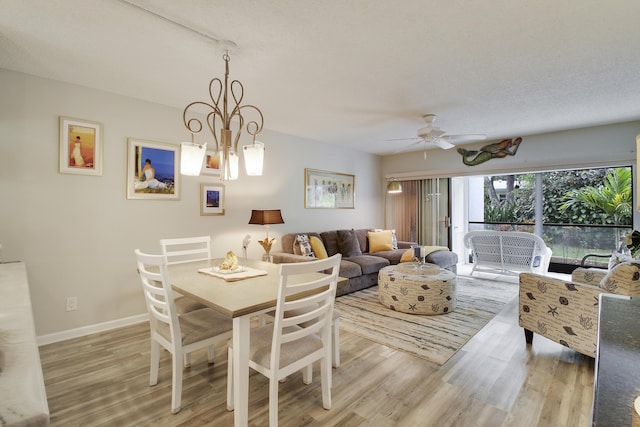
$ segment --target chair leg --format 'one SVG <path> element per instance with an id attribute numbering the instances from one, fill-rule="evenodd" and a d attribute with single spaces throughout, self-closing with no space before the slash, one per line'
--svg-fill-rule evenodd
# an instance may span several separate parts
<path id="1" fill-rule="evenodd" d="M 208 362 L 209 364 L 213 364 L 214 362 L 215 354 L 214 349 L 214 345 L 210 345 L 208 348 Z"/>
<path id="2" fill-rule="evenodd" d="M 272 376 L 269 382 L 269 427 L 277 427 L 278 423 L 278 390 L 279 382 L 276 377 Z"/>
<path id="3" fill-rule="evenodd" d="M 185 353 L 184 356 L 184 367 L 186 368 L 190 367 L 191 363 L 191 354 L 189 353 Z"/>
<path id="4" fill-rule="evenodd" d="M 525 329 L 524 328 L 525 339 L 527 344 L 532 344 L 533 338 L 533 331 L 532 331 Z"/>
<path id="5" fill-rule="evenodd" d="M 331 360 L 331 356 L 330 352 L 326 352 L 325 357 L 321 361 L 321 386 L 322 392 L 323 408 L 328 410 L 331 409 L 331 395 L 332 375 Z"/>
<path id="6" fill-rule="evenodd" d="M 340 323 L 339 319 L 335 319 L 333 325 L 333 367 L 337 369 L 340 365 L 340 344 L 339 327 L 339 323 Z"/>
<path id="7" fill-rule="evenodd" d="M 303 380 L 304 384 L 308 385 L 311 384 L 312 380 L 312 374 L 313 364 L 310 363 L 310 364 L 303 368 Z"/>
<path id="8" fill-rule="evenodd" d="M 151 344 L 150 371 L 150 386 L 156 385 L 158 381 L 159 362 L 160 354 L 160 346 L 152 337 Z"/>
<path id="9" fill-rule="evenodd" d="M 234 409 L 233 392 L 234 388 L 233 377 L 233 365 L 232 348 L 228 346 L 228 355 L 227 378 L 227 411 L 233 411 Z"/>
<path id="10" fill-rule="evenodd" d="M 183 373 L 182 362 L 183 356 L 177 351 L 173 354 L 172 361 L 172 399 L 171 408 L 173 415 L 179 412 L 181 408 L 181 399 L 182 383 Z"/>

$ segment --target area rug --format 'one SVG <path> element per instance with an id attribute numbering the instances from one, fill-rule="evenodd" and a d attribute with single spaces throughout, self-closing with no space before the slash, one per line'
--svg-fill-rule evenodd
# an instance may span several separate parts
<path id="1" fill-rule="evenodd" d="M 442 315 L 428 316 L 407 314 L 391 310 L 379 303 L 377 286 L 338 297 L 334 307 L 341 312 L 341 329 L 350 332 L 386 346 L 400 350 L 441 365 L 445 363 L 470 339 L 479 331 L 510 301 L 517 296 L 518 290 L 517 284 L 467 277 L 457 276 L 457 306 L 454 312 Z"/>

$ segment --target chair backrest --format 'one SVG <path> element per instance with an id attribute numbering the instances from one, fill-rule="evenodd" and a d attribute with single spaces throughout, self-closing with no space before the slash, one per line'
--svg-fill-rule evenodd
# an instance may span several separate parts
<path id="1" fill-rule="evenodd" d="M 172 345 L 181 341 L 181 332 L 174 300 L 168 274 L 166 257 L 163 255 L 151 255 L 143 253 L 136 248 L 135 252 L 138 270 L 142 285 L 150 320 L 151 333 L 153 337 L 166 340 L 167 344 Z"/>
<path id="2" fill-rule="evenodd" d="M 275 314 L 270 367 L 277 367 L 280 359 L 280 349 L 283 344 L 296 341 L 319 332 L 324 342 L 328 344 L 330 337 L 330 329 L 332 318 L 340 263 L 342 255 L 338 254 L 328 258 L 309 262 L 280 264 L 280 279 L 277 303 Z M 297 325 L 301 328 L 290 328 Z"/>
<path id="3" fill-rule="evenodd" d="M 168 264 L 173 264 L 196 261 L 207 260 L 211 258 L 211 236 L 200 236 L 198 237 L 168 239 L 161 239 L 160 243 L 162 254 L 166 256 Z"/>

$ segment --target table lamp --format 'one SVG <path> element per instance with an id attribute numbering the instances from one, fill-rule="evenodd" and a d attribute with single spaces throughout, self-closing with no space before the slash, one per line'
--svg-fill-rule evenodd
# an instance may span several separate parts
<path id="1" fill-rule="evenodd" d="M 285 224 L 281 214 L 281 212 L 278 208 L 277 210 L 252 210 L 252 212 L 249 224 L 265 225 L 267 233 L 266 238 L 258 241 L 265 251 L 265 255 L 263 256 L 263 260 L 268 261 L 270 260 L 270 252 L 272 245 L 275 241 L 275 237 L 270 239 L 268 233 L 270 224 Z"/>

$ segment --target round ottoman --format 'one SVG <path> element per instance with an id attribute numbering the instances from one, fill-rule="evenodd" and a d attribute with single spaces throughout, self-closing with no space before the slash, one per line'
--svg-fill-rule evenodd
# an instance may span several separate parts
<path id="1" fill-rule="evenodd" d="M 452 272 L 441 268 L 434 264 L 425 264 L 417 269 L 410 263 L 403 263 L 385 267 L 379 271 L 378 282 L 379 302 L 392 310 L 413 314 L 433 315 L 446 314 L 456 309 L 456 275 Z"/>

